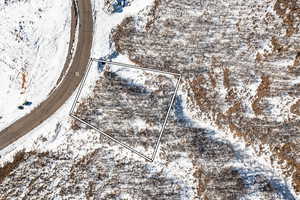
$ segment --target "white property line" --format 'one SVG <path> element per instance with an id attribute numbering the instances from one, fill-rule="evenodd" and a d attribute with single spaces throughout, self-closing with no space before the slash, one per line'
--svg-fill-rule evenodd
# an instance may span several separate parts
<path id="1" fill-rule="evenodd" d="M 104 132 L 100 130 L 96 127 L 88 123 L 83 120 L 72 114 L 70 114 L 70 116 L 76 119 L 90 127 L 94 129 L 100 133 L 104 135 L 113 141 L 117 143 L 131 151 L 142 157 L 147 160 L 151 162 L 153 162 L 153 160 L 152 159 L 137 151 L 131 147 L 123 143 L 112 137 Z"/>
<path id="2" fill-rule="evenodd" d="M 134 65 L 126 64 L 125 63 L 113 62 L 100 59 L 91 59 L 94 61 L 98 62 L 102 62 L 106 63 L 111 64 L 122 66 L 130 68 L 138 69 L 142 70 L 146 70 L 162 74 L 167 74 L 176 76 L 180 76 L 182 75 L 178 73 L 166 72 L 160 70 L 148 68 L 145 68 Z"/>
<path id="3" fill-rule="evenodd" d="M 83 123 L 88 126 L 107 137 L 113 141 L 129 150 L 147 160 L 148 161 L 153 162 L 157 154 L 163 132 L 167 123 L 168 118 L 178 90 L 181 79 L 181 74 L 172 73 L 168 72 L 164 72 L 159 70 L 155 70 L 146 68 L 138 67 L 137 66 L 120 63 L 114 62 L 109 62 L 104 60 L 91 58 L 89 62 L 87 71 L 86 71 L 85 75 L 80 84 L 79 88 L 72 106 L 69 115 L 75 119 Z M 126 67 L 156 72 L 162 74 L 166 74 L 173 75 L 177 78 L 178 76 L 175 90 L 170 102 L 168 110 L 161 129 L 160 132 L 158 139 L 154 147 L 154 151 L 152 154 L 151 158 L 136 150 L 126 144 L 119 141 L 108 134 L 102 131 L 96 127 L 81 119 L 73 114 L 76 104 L 77 103 L 83 88 L 86 80 L 91 68 L 92 64 L 93 61 L 100 62 Z"/>
<path id="4" fill-rule="evenodd" d="M 75 101 L 73 103 L 69 114 L 72 115 L 73 112 L 75 108 L 75 106 L 77 102 L 80 95 L 81 91 L 83 88 L 85 82 L 87 78 L 87 77 L 92 65 L 92 59 L 90 59 L 88 64 L 88 68 L 85 73 L 84 77 L 81 82 L 77 93 L 75 99 Z"/>
<path id="5" fill-rule="evenodd" d="M 179 85 L 181 78 L 181 74 L 176 84 L 176 88 L 172 98 L 171 102 L 169 106 L 169 109 L 168 109 L 166 117 L 164 121 L 163 126 L 161 130 L 161 132 L 157 141 L 154 152 L 152 156 L 152 160 L 154 160 L 156 156 L 160 143 L 161 138 L 167 122 L 168 118 L 170 112 L 175 99 L 175 97 L 177 93 L 179 86 Z"/>

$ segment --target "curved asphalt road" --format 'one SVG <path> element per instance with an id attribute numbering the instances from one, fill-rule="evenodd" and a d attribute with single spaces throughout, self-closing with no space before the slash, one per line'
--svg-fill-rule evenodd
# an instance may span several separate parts
<path id="1" fill-rule="evenodd" d="M 92 15 L 91 4 L 90 0 L 78 0 L 79 16 L 79 30 L 77 47 L 75 52 L 73 61 L 67 73 L 59 86 L 52 92 L 48 98 L 37 107 L 29 114 L 18 120 L 13 124 L 0 132 L 0 150 L 1 150 L 11 144 L 18 139 L 26 134 L 39 125 L 57 111 L 73 93 L 76 89 L 82 79 L 87 68 L 90 56 L 90 51 L 92 46 L 93 32 L 93 24 Z M 79 75 L 75 72 L 79 72 Z"/>

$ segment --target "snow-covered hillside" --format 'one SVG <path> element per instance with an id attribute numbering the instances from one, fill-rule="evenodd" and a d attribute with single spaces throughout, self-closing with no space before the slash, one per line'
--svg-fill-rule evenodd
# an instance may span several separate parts
<path id="1" fill-rule="evenodd" d="M 272 10 L 273 1 L 265 2 L 230 0 L 210 1 L 207 8 L 196 7 L 191 0 L 135 0 L 120 12 L 107 13 L 105 2 L 119 2 L 119 0 L 93 0 L 94 4 L 95 30 L 92 57 L 99 58 L 108 58 L 114 61 L 130 64 L 138 63 L 143 67 L 155 68 L 160 70 L 180 72 L 183 76 L 154 162 L 147 162 L 138 156 L 86 126 L 76 126 L 78 122 L 67 115 L 75 98 L 75 93 L 58 112 L 24 137 L 0 152 L 0 199 L 38 199 L 42 197 L 49 199 L 139 199 L 252 200 L 300 200 L 300 194 L 296 187 L 299 180 L 296 169 L 299 165 L 299 140 L 296 123 L 286 123 L 282 126 L 276 126 L 272 120 L 279 119 L 273 116 L 278 111 L 281 116 L 280 120 L 290 117 L 299 118 L 296 114 L 285 112 L 287 107 L 269 109 L 262 105 L 263 93 L 269 94 L 274 103 L 277 93 L 265 91 L 273 85 L 267 78 L 260 78 L 261 73 L 269 73 L 280 80 L 281 70 L 275 69 L 275 65 L 266 65 L 266 60 L 259 64 L 255 64 L 256 56 L 250 56 L 262 38 L 274 33 L 263 28 L 258 36 L 248 30 L 257 29 L 256 24 L 258 19 L 271 23 L 262 27 L 274 28 L 271 18 L 277 16 Z M 97 94 L 94 89 L 101 76 L 100 67 L 95 65 L 91 69 L 87 82 L 89 91 L 82 95 Z M 275 47 L 276 41 L 272 42 L 273 54 L 263 51 L 265 57 L 272 56 L 269 61 L 276 61 L 281 50 L 288 53 L 288 48 Z M 81 106 L 82 110 L 97 111 L 97 105 L 91 100 L 87 107 Z M 261 107 L 265 112 L 254 117 L 251 110 L 257 106 Z M 296 86 L 287 90 L 283 89 L 278 91 L 289 91 L 293 98 L 299 99 L 298 89 L 291 93 Z M 288 76 L 289 84 L 298 84 L 297 76 Z M 295 144 L 276 141 L 285 135 Z M 234 125 L 239 126 L 248 132 L 236 133 Z M 100 102 L 109 105 L 114 97 L 110 97 Z M 278 18 L 272 21 L 280 27 L 285 27 Z M 290 70 L 297 75 L 298 64 L 295 60 L 296 66 Z M 149 141 L 149 136 L 141 135 L 141 141 Z M 258 120 L 263 114 L 266 120 L 264 124 Z M 246 17 L 250 12 L 257 17 L 251 19 Z M 90 118 L 98 119 L 96 113 L 91 113 Z M 266 18 L 261 17 L 265 11 L 270 11 Z M 118 120 L 115 114 L 111 114 L 112 121 Z M 126 78 L 125 73 L 119 73 L 119 77 Z M 235 122 L 232 126 L 227 127 L 227 122 Z M 277 134 L 268 134 L 272 131 L 278 131 Z M 289 39 L 299 39 L 298 35 Z M 125 92 L 118 94 L 127 97 Z M 264 127 L 271 131 L 263 132 Z M 151 113 L 148 108 L 144 114 Z M 250 105 L 250 110 L 243 108 Z M 257 39 L 256 43 L 248 42 Z M 285 96 L 288 102 L 291 97 Z M 274 86 L 280 85 L 278 80 Z"/>
<path id="2" fill-rule="evenodd" d="M 71 5 L 71 0 L 62 1 L 58 0 L 31 0 L 27 1 L 19 0 L 9 0 L 7 1 L 0 1 L 0 98 L 0 130 L 6 127 L 13 122 L 26 114 L 46 98 L 55 85 L 62 71 L 67 54 L 70 39 Z M 20 106 L 26 101 L 32 102 L 32 106 L 24 106 L 23 111 L 17 107 Z"/>

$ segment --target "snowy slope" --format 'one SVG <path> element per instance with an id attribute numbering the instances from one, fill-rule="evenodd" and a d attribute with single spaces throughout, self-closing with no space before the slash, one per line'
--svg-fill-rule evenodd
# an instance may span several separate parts
<path id="1" fill-rule="evenodd" d="M 92 142 L 90 140 L 86 141 L 86 134 L 92 136 L 94 132 L 86 133 L 86 130 L 74 132 L 71 129 L 73 119 L 68 114 L 75 99 L 76 91 L 70 99 L 53 115 L 39 126 L 23 137 L 0 152 L 0 166 L 1 166 L 8 161 L 12 161 L 14 154 L 23 149 L 27 151 L 56 151 L 61 152 L 66 151 L 67 146 L 77 156 L 82 156 L 91 151 L 91 148 L 95 148 L 103 144 L 97 144 L 97 140 Z M 152 5 L 153 0 L 149 0 L 133 1 L 130 7 L 126 7 L 122 13 L 117 13 L 113 15 L 109 15 L 103 10 L 104 6 L 104 2 L 99 0 L 92 0 L 95 20 L 94 25 L 95 31 L 91 58 L 97 58 L 104 57 L 111 54 L 112 50 L 110 46 L 110 34 L 113 28 L 114 28 L 126 17 L 139 14 L 138 12 Z M 86 82 L 86 87 L 92 87 L 97 79 L 98 77 L 98 69 L 94 67 L 90 69 L 89 75 L 90 77 Z M 119 55 L 114 61 L 127 63 L 130 64 L 134 64 L 125 56 Z M 43 138 L 47 138 L 51 140 L 45 145 L 39 140 Z M 71 147 L 67 144 L 69 140 L 72 140 L 73 145 Z M 121 152 L 114 152 L 117 154 L 127 155 L 127 151 L 123 153 Z M 134 154 L 131 156 L 136 159 L 140 157 Z M 56 128 L 58 124 L 60 128 L 57 130 Z M 89 94 L 81 94 L 85 96 Z"/>
<path id="2" fill-rule="evenodd" d="M 112 29 L 116 28 L 122 21 L 124 19 L 129 16 L 134 16 L 138 14 L 138 12 L 151 6 L 153 2 L 153 0 L 143 0 L 133 1 L 130 6 L 125 8 L 123 12 L 111 15 L 105 12 L 103 9 L 105 5 L 104 3 L 105 1 L 94 0 L 94 4 L 95 16 L 96 20 L 94 29 L 95 29 L 94 45 L 91 56 L 95 58 L 98 58 L 106 56 L 112 53 L 111 51 L 111 47 L 110 36 Z"/>
<path id="3" fill-rule="evenodd" d="M 244 141 L 233 137 L 224 130 L 220 130 L 210 121 L 197 116 L 197 107 L 188 103 L 188 83 L 183 81 L 164 134 L 157 158 L 153 163 L 146 162 L 142 159 L 116 144 L 104 138 L 93 130 L 83 129 L 75 131 L 71 128 L 73 121 L 68 115 L 74 96 L 54 115 L 34 130 L 0 153 L 0 167 L 7 161 L 13 161 L 13 155 L 22 150 L 36 152 L 27 153 L 11 174 L 0 186 L 0 195 L 2 191 L 4 197 L 19 198 L 25 197 L 38 198 L 42 195 L 47 198 L 68 199 L 175 199 L 220 199 L 298 199 L 290 186 L 290 180 L 286 183 L 280 171 L 271 164 L 268 156 L 258 155 L 253 151 L 252 146 L 247 146 Z M 110 30 L 120 23 L 124 17 L 137 13 L 143 6 L 144 1 L 134 1 L 130 7 L 124 9 L 124 12 L 110 15 L 102 11 L 103 1 L 95 1 L 96 21 L 96 31 L 94 41 L 93 57 L 99 58 L 110 55 L 114 49 L 110 47 Z M 88 80 L 88 85 L 92 87 L 99 76 L 98 70 L 95 66 L 91 71 L 92 78 Z M 127 57 L 120 54 L 114 61 L 130 63 Z M 239 191 L 240 184 L 244 186 Z M 243 198 L 238 198 L 241 192 Z M 151 1 L 146 1 L 149 6 Z M 23 180 L 21 184 L 17 180 Z"/>
<path id="4" fill-rule="evenodd" d="M 46 99 L 51 90 L 55 85 L 63 67 L 67 55 L 67 51 L 70 37 L 71 1 L 49 0 L 31 0 L 27 1 L 1 1 L 0 5 L 0 93 L 0 130 L 6 127 L 13 122 L 28 113 L 36 106 Z M 23 104 L 26 100 L 34 103 L 29 107 L 25 106 L 25 110 L 19 110 L 17 107 Z"/>

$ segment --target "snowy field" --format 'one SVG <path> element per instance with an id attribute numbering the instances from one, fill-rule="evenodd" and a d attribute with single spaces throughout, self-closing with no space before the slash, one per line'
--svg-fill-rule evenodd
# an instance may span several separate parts
<path id="1" fill-rule="evenodd" d="M 49 0 L 30 0 L 28 1 L 0 1 L 0 98 L 0 130 L 3 129 L 31 111 L 35 107 L 45 100 L 56 84 L 63 68 L 67 53 L 70 38 L 71 8 L 71 1 Z M 26 100 L 33 103 L 29 106 L 24 106 L 23 110 L 19 108 Z"/>
<path id="2" fill-rule="evenodd" d="M 5 163 L 13 160 L 13 156 L 20 150 L 31 151 L 40 151 L 44 152 L 49 151 L 53 151 L 62 152 L 67 150 L 67 147 L 75 155 L 79 157 L 86 155 L 94 149 L 100 147 L 105 144 L 100 144 L 95 141 L 90 141 L 89 135 L 93 137 L 94 130 L 88 133 L 84 130 L 75 132 L 71 129 L 73 119 L 69 115 L 72 104 L 75 99 L 76 91 L 70 99 L 53 115 L 39 126 L 23 137 L 0 152 L 0 167 Z M 147 0 L 133 1 L 130 7 L 126 7 L 122 13 L 117 13 L 110 15 L 103 11 L 104 5 L 104 1 L 92 0 L 95 20 L 94 25 L 94 39 L 91 54 L 91 58 L 100 58 L 105 57 L 113 53 L 110 43 L 110 36 L 111 30 L 121 23 L 125 17 L 137 15 L 141 10 L 149 8 L 152 4 L 154 0 Z M 90 87 L 93 86 L 98 77 L 98 71 L 97 67 L 91 68 L 89 73 L 91 77 L 87 80 L 86 85 Z M 135 65 L 126 57 L 128 56 L 120 55 L 112 60 L 114 61 Z M 128 150 L 121 151 L 119 146 L 110 148 L 116 149 L 113 153 L 120 156 L 128 156 Z M 140 160 L 145 160 L 134 154 L 130 154 L 130 157 Z M 48 139 L 47 145 L 39 139 L 46 138 Z M 70 23 L 70 17 L 66 18 L 66 20 L 68 27 Z M 4 128 L 4 120 L 0 121 L 2 123 L 0 127 Z M 52 8 L 57 12 L 61 9 L 62 8 Z M 72 146 L 69 146 L 69 141 L 72 140 Z M 87 96 L 89 94 L 82 94 L 83 96 Z M 0 4 L 2 8 L 5 6 Z M 15 107 L 11 107 L 16 111 Z M 69 8 L 71 5 L 69 1 Z M 59 75 L 55 78 L 57 79 Z"/>

